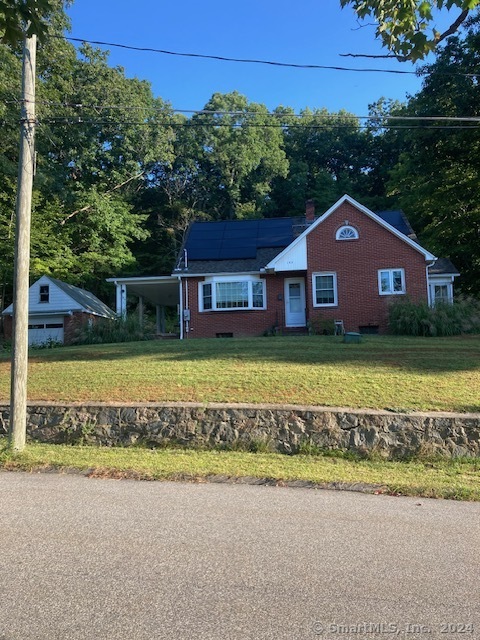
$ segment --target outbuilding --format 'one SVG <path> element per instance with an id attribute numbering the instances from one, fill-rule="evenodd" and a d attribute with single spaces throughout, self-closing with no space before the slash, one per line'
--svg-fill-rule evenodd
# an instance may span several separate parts
<path id="1" fill-rule="evenodd" d="M 29 288 L 29 345 L 42 345 L 50 343 L 56 343 L 67 344 L 71 341 L 76 328 L 87 322 L 93 322 L 98 318 L 115 318 L 116 314 L 92 293 L 49 276 L 43 276 Z M 10 340 L 12 333 L 13 304 L 3 310 L 5 337 Z"/>

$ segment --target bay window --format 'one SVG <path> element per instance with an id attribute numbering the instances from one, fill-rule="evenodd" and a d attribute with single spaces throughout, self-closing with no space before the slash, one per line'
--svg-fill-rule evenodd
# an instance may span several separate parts
<path id="1" fill-rule="evenodd" d="M 218 310 L 261 309 L 265 309 L 265 285 L 264 280 L 257 278 L 247 276 L 241 277 L 236 276 L 228 277 L 219 276 L 217 277 L 209 278 L 199 284 L 199 305 L 200 311 Z"/>

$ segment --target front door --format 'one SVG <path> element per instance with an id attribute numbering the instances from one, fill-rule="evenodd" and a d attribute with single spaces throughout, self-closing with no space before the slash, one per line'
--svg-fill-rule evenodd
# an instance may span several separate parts
<path id="1" fill-rule="evenodd" d="M 305 298 L 305 283 L 304 278 L 291 278 L 285 280 L 285 323 L 287 327 L 302 327 L 306 325 Z"/>

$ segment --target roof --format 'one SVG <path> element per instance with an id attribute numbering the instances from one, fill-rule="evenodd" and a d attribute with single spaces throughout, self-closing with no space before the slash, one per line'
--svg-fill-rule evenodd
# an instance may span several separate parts
<path id="1" fill-rule="evenodd" d="M 432 266 L 428 270 L 429 275 L 452 275 L 459 276 L 460 274 L 459 272 L 450 260 L 446 258 L 438 258 Z"/>
<path id="2" fill-rule="evenodd" d="M 301 218 L 272 218 L 208 222 L 194 222 L 190 225 L 185 242 L 180 252 L 178 266 L 175 272 L 184 274 L 235 273 L 257 273 L 282 250 L 292 242 L 295 236 L 295 227 Z"/>
<path id="3" fill-rule="evenodd" d="M 348 196 L 343 196 L 335 205 L 309 225 L 303 217 L 282 217 L 251 220 L 241 220 L 191 223 L 177 263 L 177 268 L 174 273 L 183 274 L 257 273 L 268 265 L 288 247 L 306 234 L 346 200 L 375 219 L 380 224 L 402 238 L 414 248 L 422 253 L 430 260 L 436 258 L 418 244 L 416 235 L 402 210 L 382 211 L 376 214 L 364 207 Z"/>
<path id="4" fill-rule="evenodd" d="M 50 281 L 61 289 L 65 293 L 69 296 L 83 308 L 86 312 L 98 315 L 112 318 L 117 317 L 113 310 L 96 297 L 95 295 L 88 291 L 64 282 L 52 277 L 47 276 Z"/>
<path id="5" fill-rule="evenodd" d="M 407 218 L 402 210 L 389 210 L 385 211 L 376 212 L 378 216 L 382 218 L 386 222 L 408 237 L 414 240 L 417 240 L 417 237 L 409 222 Z"/>
<path id="6" fill-rule="evenodd" d="M 52 315 L 52 313 L 60 314 L 75 310 L 80 310 L 87 313 L 104 317 L 115 318 L 116 314 L 105 304 L 90 292 L 70 284 L 64 282 L 50 276 L 43 276 L 32 285 L 30 289 L 39 282 L 43 282 L 47 281 L 56 286 L 72 300 L 79 307 L 72 309 L 56 309 L 47 308 L 42 311 L 36 310 L 34 315 Z M 2 312 L 2 315 L 11 315 L 13 312 L 13 303 Z"/>

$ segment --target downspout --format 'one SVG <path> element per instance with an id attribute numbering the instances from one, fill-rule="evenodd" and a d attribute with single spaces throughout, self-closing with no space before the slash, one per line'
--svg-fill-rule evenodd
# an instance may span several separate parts
<path id="1" fill-rule="evenodd" d="M 429 274 L 429 268 L 433 266 L 437 260 L 433 260 L 430 264 L 427 264 L 426 269 L 426 273 L 427 293 L 427 297 L 428 307 L 432 306 L 431 295 L 430 287 Z"/>
<path id="2" fill-rule="evenodd" d="M 180 340 L 183 340 L 184 337 L 183 332 L 183 286 L 181 276 L 177 276 L 179 281 L 179 301 L 180 299 L 179 308 L 179 317 L 180 323 L 179 321 L 180 329 Z"/>

